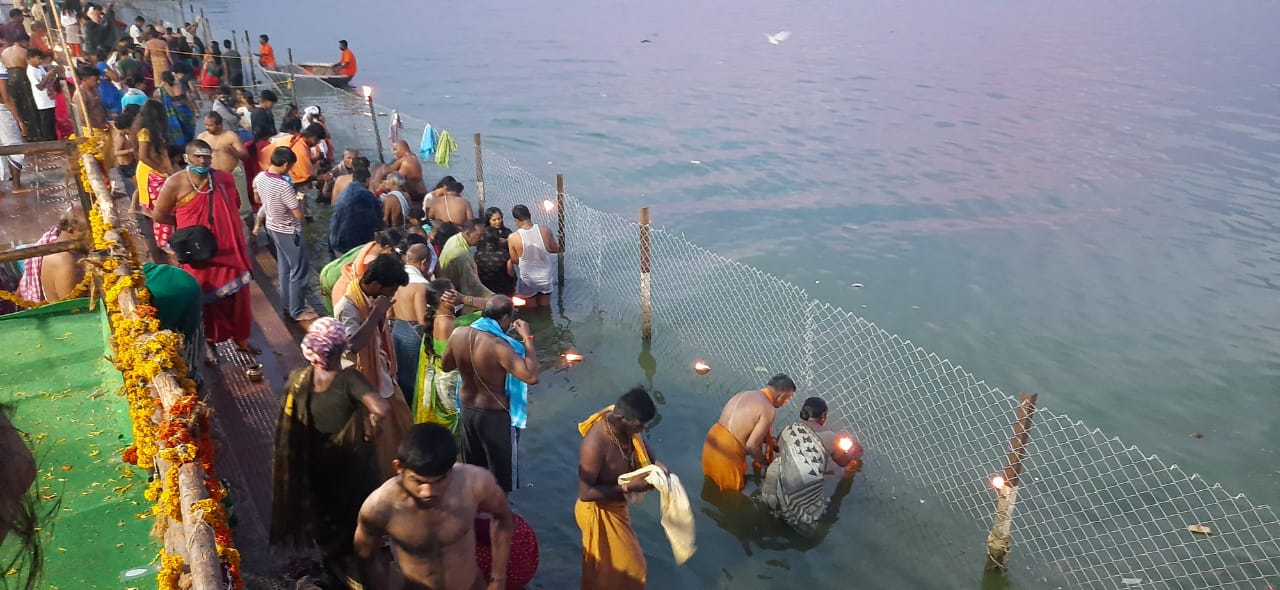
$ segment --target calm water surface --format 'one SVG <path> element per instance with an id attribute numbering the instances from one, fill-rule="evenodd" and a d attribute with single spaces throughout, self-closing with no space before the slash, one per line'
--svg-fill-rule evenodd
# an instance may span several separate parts
<path id="1" fill-rule="evenodd" d="M 697 243 L 778 275 L 939 353 L 1007 392 L 1038 391 L 1042 402 L 1262 503 L 1280 504 L 1280 458 L 1277 454 L 1280 372 L 1280 73 L 1280 4 L 1272 2 L 1027 2 L 867 1 L 529 3 L 506 0 L 423 4 L 401 0 L 248 3 L 215 0 L 209 14 L 218 28 L 269 32 L 280 56 L 291 46 L 299 61 L 337 60 L 336 39 L 347 38 L 360 60 L 359 82 L 376 85 L 380 100 L 465 136 L 482 131 L 489 146 L 546 178 L 565 171 L 570 190 L 598 208 L 633 217 L 638 206 L 651 206 L 655 222 L 684 232 Z M 815 549 L 746 544 L 707 517 L 700 520 L 700 556 L 683 569 L 672 569 L 655 518 L 636 517 L 651 558 L 652 579 L 701 587 L 776 587 L 783 581 L 829 586 L 858 578 L 879 587 L 978 585 L 981 537 L 929 505 L 908 510 L 889 498 L 902 490 L 889 474 L 864 474 L 853 489 L 835 531 Z M 575 337 L 592 339 L 593 367 L 548 377 L 535 408 L 549 426 L 529 430 L 527 462 L 546 461 L 529 492 L 516 497 L 544 537 L 544 588 L 571 583 L 577 561 L 571 507 L 577 442 L 570 425 L 644 376 L 630 341 L 616 342 L 607 323 L 573 327 Z M 655 445 L 697 490 L 700 480 L 694 446 L 729 392 L 685 377 L 682 359 L 659 360 L 655 385 L 668 393 Z M 787 28 L 791 40 L 771 47 L 763 35 Z"/>

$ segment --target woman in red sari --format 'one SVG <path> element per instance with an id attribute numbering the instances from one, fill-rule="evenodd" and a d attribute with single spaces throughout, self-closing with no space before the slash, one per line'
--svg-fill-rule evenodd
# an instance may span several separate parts
<path id="1" fill-rule="evenodd" d="M 212 150 L 207 142 L 195 140 L 186 145 L 187 168 L 171 175 L 161 189 L 153 214 L 158 221 L 174 223 L 178 229 L 199 225 L 208 226 L 216 240 L 217 251 L 208 261 L 180 265 L 199 281 L 204 297 L 204 323 L 206 339 L 211 345 L 231 339 L 241 351 L 258 354 L 259 350 L 249 344 L 249 337 L 252 320 L 250 296 L 248 286 L 252 279 L 250 260 L 239 213 L 240 199 L 231 173 L 211 169 Z"/>

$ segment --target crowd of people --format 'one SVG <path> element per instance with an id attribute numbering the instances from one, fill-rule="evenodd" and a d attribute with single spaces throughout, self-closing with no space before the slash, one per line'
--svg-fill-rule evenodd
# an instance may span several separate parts
<path id="1" fill-rule="evenodd" d="M 512 230 L 502 209 L 474 210 L 462 184 L 449 175 L 428 186 L 418 154 L 404 140 L 392 143 L 393 161 L 376 167 L 355 149 L 336 150 L 319 108 L 281 105 L 273 91 L 244 92 L 240 55 L 199 39 L 196 26 L 171 27 L 139 17 L 126 29 L 110 8 L 64 0 L 60 24 L 74 62 L 59 64 L 44 27 L 27 27 L 20 9 L 0 29 L 6 72 L 27 71 L 0 86 L 0 128 L 5 144 L 63 136 L 59 111 L 69 91 L 81 93 L 87 128 L 111 136 L 113 188 L 130 199 L 140 225 L 137 239 L 149 253 L 148 281 L 165 327 L 184 334 L 190 367 L 218 362 L 214 344 L 229 341 L 249 356 L 262 353 L 250 343 L 252 258 L 261 238 L 267 240 L 276 260 L 280 313 L 307 331 L 299 346 L 307 365 L 288 376 L 276 430 L 271 538 L 275 544 L 319 547 L 324 568 L 315 585 L 449 589 L 522 587 L 533 576 L 533 532 L 509 507 L 506 497 L 520 488 L 519 435 L 528 425 L 528 388 L 540 380 L 535 336 L 516 310 L 546 308 L 553 292 L 552 261 L 563 247 L 523 204 L 511 208 Z M 763 475 L 758 497 L 774 513 L 800 530 L 818 528 L 829 510 L 822 484 L 829 460 L 850 475 L 862 451 L 855 441 L 827 427 L 828 405 L 816 396 L 805 401 L 798 420 L 772 438 L 777 412 L 795 395 L 796 385 L 781 373 L 761 389 L 739 393 L 729 400 L 704 442 L 703 466 L 708 485 L 728 494 L 744 491 L 749 459 Z M 656 488 L 673 511 L 671 538 L 691 537 L 692 517 L 682 491 L 640 436 L 658 412 L 648 391 L 636 387 L 578 426 L 582 439 L 575 517 L 583 535 L 582 588 L 620 590 L 645 587 L 646 564 L 627 512 L 628 497 Z M 73 252 L 29 261 L 20 282 L 24 298 L 57 300 L 77 284 L 80 271 Z M 304 229 L 318 206 L 331 210 L 325 247 L 332 259 L 314 265 Z M 88 228 L 68 214 L 40 242 L 78 239 Z M 262 34 L 258 63 L 274 68 L 274 52 Z M 343 40 L 338 67 L 355 71 L 355 58 Z M 486 569 L 476 565 L 477 539 L 488 545 Z M 74 67 L 79 89 L 68 89 L 62 72 Z M 10 157 L 6 169 L 21 170 L 21 158 Z"/>

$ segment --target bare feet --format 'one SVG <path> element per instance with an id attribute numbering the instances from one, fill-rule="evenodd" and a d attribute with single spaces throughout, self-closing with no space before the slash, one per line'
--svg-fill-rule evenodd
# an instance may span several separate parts
<path id="1" fill-rule="evenodd" d="M 236 344 L 236 349 L 240 351 L 254 356 L 260 355 L 262 351 L 247 341 Z"/>

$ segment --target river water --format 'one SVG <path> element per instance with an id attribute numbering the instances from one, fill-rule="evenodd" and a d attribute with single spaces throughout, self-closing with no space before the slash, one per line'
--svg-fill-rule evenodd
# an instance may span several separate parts
<path id="1" fill-rule="evenodd" d="M 360 62 L 358 82 L 376 86 L 379 100 L 465 137 L 482 131 L 486 145 L 547 179 L 564 171 L 569 189 L 594 207 L 634 218 L 639 206 L 651 207 L 655 223 L 680 231 L 702 246 L 772 273 L 954 361 L 1003 391 L 1038 391 L 1041 402 L 1261 503 L 1280 504 L 1280 459 L 1277 454 L 1280 370 L 1280 39 L 1273 32 L 1280 10 L 1276 2 L 1012 2 L 786 0 L 527 3 L 508 0 L 424 4 L 402 0 L 290 3 L 213 0 L 207 7 L 216 29 L 270 33 L 280 58 L 290 46 L 300 61 L 337 61 L 336 39 L 348 39 Z M 775 587 L 783 580 L 824 586 L 859 578 L 877 587 L 977 586 L 980 539 L 966 538 L 954 554 L 914 546 L 946 526 L 946 516 L 916 513 L 904 528 L 878 486 L 856 484 L 833 535 L 816 548 L 753 547 L 709 520 L 700 521 L 701 555 L 679 571 L 651 560 L 652 580 L 699 586 Z M 538 515 L 544 550 L 543 588 L 566 587 L 574 577 L 576 529 L 572 522 L 574 436 L 531 430 L 529 463 L 548 461 L 534 481 L 547 491 L 515 502 Z M 591 341 L 595 367 L 544 379 L 545 411 L 564 427 L 642 376 L 632 345 L 615 343 L 603 327 L 574 337 Z M 697 453 L 691 450 L 729 391 L 707 390 L 660 364 L 656 386 L 681 399 L 655 435 L 677 443 L 666 452 L 697 489 Z M 651 557 L 665 549 L 652 521 L 641 530 Z M 764 36 L 782 29 L 794 34 L 775 47 Z"/>

